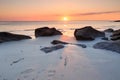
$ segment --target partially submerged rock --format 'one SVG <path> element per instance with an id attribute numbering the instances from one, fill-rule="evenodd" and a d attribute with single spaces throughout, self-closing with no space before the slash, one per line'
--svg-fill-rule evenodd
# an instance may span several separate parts
<path id="1" fill-rule="evenodd" d="M 120 22 L 120 20 L 115 20 L 117 21 L 113 21 L 116 22 Z"/>
<path id="2" fill-rule="evenodd" d="M 65 47 L 64 45 L 59 45 L 61 44 L 53 46 L 47 47 L 45 47 L 41 49 L 40 50 L 46 53 L 51 53 L 49 52 L 55 51 L 61 49 Z"/>
<path id="3" fill-rule="evenodd" d="M 105 33 L 103 32 L 101 32 L 95 29 L 90 26 L 86 26 L 86 27 L 80 29 L 76 29 L 74 33 L 74 35 L 77 41 L 78 40 L 93 40 L 98 37 L 104 37 L 105 35 Z"/>
<path id="4" fill-rule="evenodd" d="M 0 39 L 0 43 L 4 42 L 2 41 L 4 40 Z"/>
<path id="5" fill-rule="evenodd" d="M 100 42 L 94 45 L 93 47 L 97 49 L 103 49 L 112 51 L 120 53 L 120 41 L 109 41 L 107 42 Z"/>
<path id="6" fill-rule="evenodd" d="M 29 36 L 16 34 L 11 33 L 7 32 L 0 32 L 0 43 L 5 42 L 12 41 L 16 41 L 26 39 L 31 39 L 31 37 Z"/>
<path id="7" fill-rule="evenodd" d="M 120 40 L 120 34 L 119 36 L 115 36 L 110 39 L 114 41 L 116 40 Z"/>
<path id="8" fill-rule="evenodd" d="M 108 41 L 109 39 L 107 37 L 103 37 L 102 40 L 104 40 Z"/>
<path id="9" fill-rule="evenodd" d="M 113 32 L 115 31 L 111 28 L 104 30 L 104 32 Z"/>
<path id="10" fill-rule="evenodd" d="M 75 45 L 79 46 L 83 48 L 84 48 L 88 47 L 84 44 L 72 44 Z"/>
<path id="11" fill-rule="evenodd" d="M 116 30 L 115 30 L 112 36 L 115 36 L 120 35 L 120 29 Z"/>
<path id="12" fill-rule="evenodd" d="M 59 44 L 68 44 L 80 46 L 80 47 L 84 48 L 88 47 L 84 44 L 77 44 L 65 42 L 58 40 L 54 40 L 50 43 L 54 45 Z"/>
<path id="13" fill-rule="evenodd" d="M 111 40 L 115 41 L 116 40 L 120 40 L 120 29 L 115 31 L 114 31 L 112 36 L 111 34 Z"/>
<path id="14" fill-rule="evenodd" d="M 54 40 L 50 43 L 54 45 L 59 44 L 69 44 L 69 43 L 58 40 Z"/>
<path id="15" fill-rule="evenodd" d="M 57 28 L 53 28 L 43 27 L 41 28 L 39 28 L 35 29 L 35 37 L 46 36 L 61 35 L 63 34 L 59 31 L 55 29 Z"/>

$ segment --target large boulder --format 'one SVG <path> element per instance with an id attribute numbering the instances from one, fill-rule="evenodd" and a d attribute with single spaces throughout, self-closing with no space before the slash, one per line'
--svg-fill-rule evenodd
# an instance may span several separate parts
<path id="1" fill-rule="evenodd" d="M 120 40 L 120 29 L 115 31 L 114 31 L 112 35 L 111 36 L 111 40 L 115 41 L 116 40 Z"/>
<path id="2" fill-rule="evenodd" d="M 41 28 L 39 28 L 35 29 L 35 37 L 46 36 L 61 35 L 63 34 L 59 31 L 55 29 L 57 28 L 53 28 L 43 27 Z"/>
<path id="3" fill-rule="evenodd" d="M 120 41 L 109 41 L 107 42 L 100 42 L 94 45 L 93 47 L 97 49 L 103 49 L 112 51 L 120 53 Z"/>
<path id="4" fill-rule="evenodd" d="M 80 29 L 76 29 L 74 33 L 74 35 L 77 41 L 78 40 L 93 40 L 98 37 L 104 37 L 105 35 L 105 33 L 103 32 L 101 32 L 95 29 L 90 26 L 86 26 L 86 27 Z"/>
<path id="5" fill-rule="evenodd" d="M 31 37 L 24 35 L 20 35 L 7 32 L 0 32 L 0 43 L 5 42 L 12 41 L 16 41 L 26 39 L 31 39 Z"/>

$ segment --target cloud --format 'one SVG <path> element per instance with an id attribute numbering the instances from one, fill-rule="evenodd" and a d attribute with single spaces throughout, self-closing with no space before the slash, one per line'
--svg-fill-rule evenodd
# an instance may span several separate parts
<path id="1" fill-rule="evenodd" d="M 87 15 L 85 16 L 90 15 L 96 15 L 107 14 L 116 13 L 120 13 L 120 11 L 108 11 L 104 12 L 95 12 L 83 13 L 72 14 L 71 16 L 78 16 Z"/>
<path id="2" fill-rule="evenodd" d="M 88 16 L 95 15 L 108 14 L 116 13 L 120 13 L 120 11 L 108 11 L 104 12 L 94 12 L 82 13 L 78 13 L 68 14 L 68 16 Z M 62 16 L 64 15 L 58 14 L 50 14 L 46 16 L 58 17 Z M 47 15 L 43 15 L 45 16 Z M 66 14 L 66 16 L 67 16 L 67 15 Z"/>

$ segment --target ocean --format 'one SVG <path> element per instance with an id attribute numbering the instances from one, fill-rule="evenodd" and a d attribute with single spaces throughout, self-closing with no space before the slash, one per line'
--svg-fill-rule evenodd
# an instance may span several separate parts
<path id="1" fill-rule="evenodd" d="M 94 28 L 102 31 L 109 28 L 113 28 L 115 30 L 120 28 L 120 22 L 106 21 L 1 21 L 0 24 L 0 32 L 4 32 L 2 31 L 8 32 L 20 34 L 28 35 L 32 37 L 34 37 L 34 29 L 47 26 L 50 27 L 54 27 L 63 32 L 63 34 L 69 36 L 73 36 L 73 33 L 76 28 L 81 28 L 86 26 L 90 26 L 94 27 Z"/>

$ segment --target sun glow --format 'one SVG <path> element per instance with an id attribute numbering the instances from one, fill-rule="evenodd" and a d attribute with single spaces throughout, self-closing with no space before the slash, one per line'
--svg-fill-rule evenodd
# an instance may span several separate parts
<path id="1" fill-rule="evenodd" d="M 68 17 L 63 17 L 63 21 L 68 21 L 69 20 Z"/>

